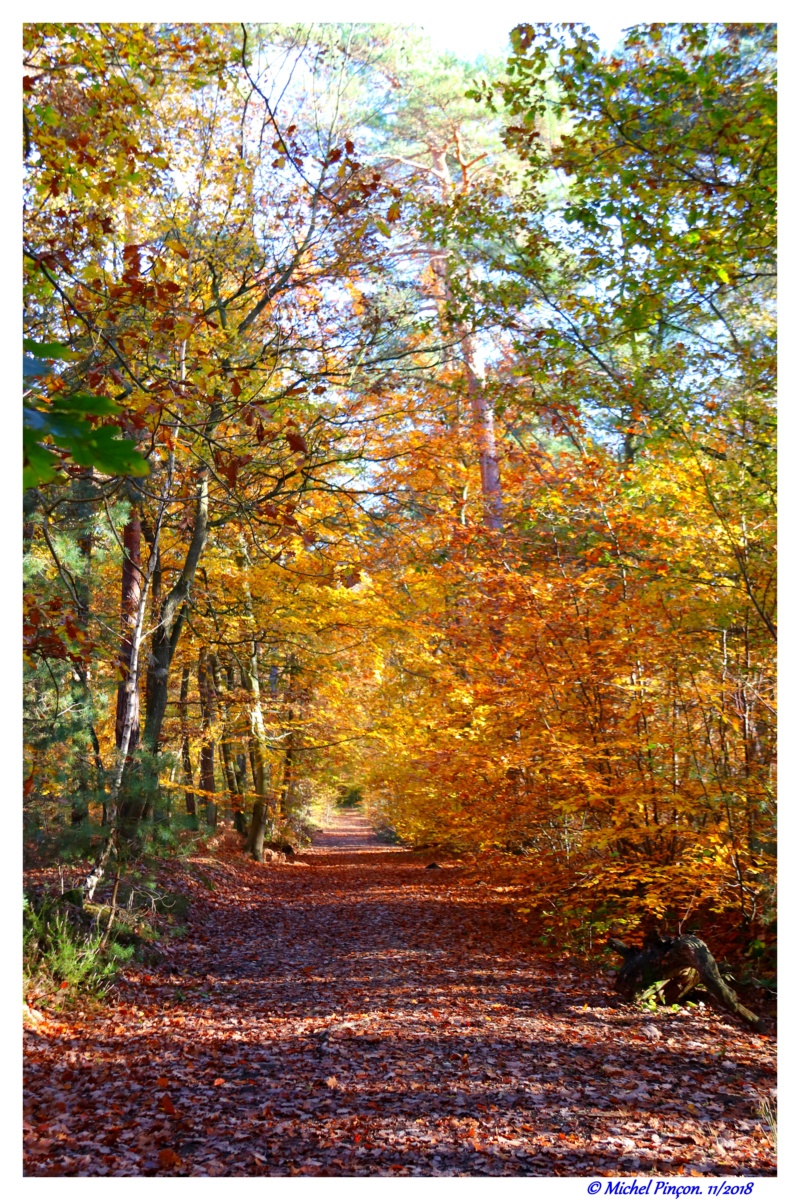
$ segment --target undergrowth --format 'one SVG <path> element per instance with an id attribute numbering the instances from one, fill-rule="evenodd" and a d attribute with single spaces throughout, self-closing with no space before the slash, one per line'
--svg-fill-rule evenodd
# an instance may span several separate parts
<path id="1" fill-rule="evenodd" d="M 119 968 L 132 957 L 136 949 L 136 944 L 124 944 L 75 906 L 53 896 L 28 897 L 23 896 L 23 987 L 26 1000 L 37 1007 L 64 1008 L 83 997 L 100 999 L 105 995 Z"/>
<path id="2" fill-rule="evenodd" d="M 26 1003 L 35 1008 L 61 1009 L 103 999 L 121 968 L 132 959 L 148 962 L 157 961 L 160 953 L 154 944 L 165 931 L 172 937 L 181 936 L 186 928 L 177 921 L 187 915 L 189 902 L 185 895 L 161 891 L 152 878 L 141 879 L 134 873 L 131 881 L 113 889 L 108 882 L 93 903 L 85 903 L 79 889 L 69 889 L 60 896 L 46 891 L 33 891 L 23 896 L 23 986 Z"/>

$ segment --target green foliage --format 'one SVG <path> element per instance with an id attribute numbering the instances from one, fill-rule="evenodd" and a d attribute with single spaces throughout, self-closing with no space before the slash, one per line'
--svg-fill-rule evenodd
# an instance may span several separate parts
<path id="1" fill-rule="evenodd" d="M 107 940 L 96 919 L 63 899 L 46 895 L 37 897 L 25 895 L 23 899 L 23 980 L 24 994 L 41 1005 L 48 1003 L 59 1007 L 73 1003 L 81 996 L 102 997 L 108 989 L 119 967 L 132 957 L 135 947 L 112 935 Z"/>
<path id="2" fill-rule="evenodd" d="M 63 461 L 67 459 L 80 466 L 92 466 L 107 474 L 142 476 L 149 474 L 149 465 L 136 449 L 134 442 L 120 437 L 121 429 L 115 424 L 96 425 L 97 420 L 122 413 L 122 409 L 108 397 L 77 390 L 63 395 L 58 391 L 49 397 L 32 395 L 37 390 L 34 385 L 26 395 L 23 411 L 24 489 L 52 482 L 57 476 Z M 35 357 L 22 359 L 25 379 L 33 382 L 51 374 L 51 368 L 39 360 L 71 360 L 81 356 L 60 343 L 40 343 L 26 337 L 23 348 Z M 48 438 L 63 454 L 48 448 Z"/>
<path id="3" fill-rule="evenodd" d="M 643 1008 L 654 1012 L 660 1005 L 663 1006 L 666 1002 L 664 990 L 667 984 L 668 980 L 661 980 L 656 982 L 640 993 L 638 998 Z"/>
<path id="4" fill-rule="evenodd" d="M 493 256 L 495 269 L 528 288 L 529 304 L 538 304 L 536 342 L 519 342 L 532 380 L 546 390 L 561 370 L 570 371 L 589 354 L 601 372 L 583 397 L 584 410 L 624 439 L 628 451 L 659 434 L 685 439 L 690 427 L 709 424 L 701 454 L 715 435 L 738 441 L 726 451 L 758 480 L 772 478 L 763 449 L 772 443 L 764 402 L 774 383 L 774 290 L 776 243 L 776 128 L 775 25 L 678 24 L 633 26 L 616 56 L 604 56 L 585 26 L 518 25 L 505 77 L 472 92 L 496 113 L 501 101 L 508 118 L 504 139 L 527 169 L 522 189 L 505 222 L 510 229 L 516 221 L 515 246 Z M 557 137 L 545 133 L 545 117 L 552 109 L 561 125 Z M 699 398 L 713 401 L 714 421 L 700 411 Z M 735 395 L 740 425 L 727 404 Z M 548 190 L 554 177 L 563 181 L 559 191 Z"/>
<path id="5" fill-rule="evenodd" d="M 66 460 L 83 467 L 94 467 L 104 474 L 142 476 L 149 475 L 149 465 L 137 450 L 134 442 L 121 437 L 120 427 L 115 424 L 96 424 L 101 419 L 118 414 L 123 410 L 109 398 L 78 390 L 64 395 L 57 392 L 49 398 L 31 395 L 32 388 L 23 407 L 23 446 L 24 460 L 23 485 L 25 489 L 55 481 Z M 53 351 L 59 351 L 59 357 L 69 357 L 69 348 L 54 344 L 38 344 L 26 338 L 24 345 L 36 355 L 43 357 L 55 357 Z M 26 359 L 23 364 L 25 376 L 38 378 L 46 372 Z"/>
<path id="6" fill-rule="evenodd" d="M 363 796 L 362 789 L 356 786 L 351 786 L 345 790 L 341 796 L 336 800 L 336 807 L 346 809 L 361 808 L 363 801 Z"/>
<path id="7" fill-rule="evenodd" d="M 53 828 L 51 832 L 53 857 L 63 864 L 73 864 L 85 861 L 96 849 L 104 835 L 104 830 L 99 820 L 94 820 L 88 811 L 81 821 L 75 821 L 71 814 L 68 822 L 64 811 L 64 825 Z M 95 793 L 83 798 L 88 804 L 88 800 L 97 801 Z M 75 806 L 74 797 L 71 802 L 71 807 L 74 812 Z"/>

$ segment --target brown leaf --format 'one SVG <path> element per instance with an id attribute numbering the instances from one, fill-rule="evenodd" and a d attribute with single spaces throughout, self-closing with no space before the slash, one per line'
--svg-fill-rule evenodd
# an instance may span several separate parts
<path id="1" fill-rule="evenodd" d="M 285 434 L 292 452 L 306 454 L 308 449 L 305 439 L 301 435 L 289 431 Z"/>

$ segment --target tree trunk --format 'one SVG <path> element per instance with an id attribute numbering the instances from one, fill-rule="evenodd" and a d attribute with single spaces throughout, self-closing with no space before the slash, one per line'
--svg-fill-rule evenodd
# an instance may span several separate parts
<path id="1" fill-rule="evenodd" d="M 108 801 L 108 821 L 110 829 L 104 845 L 83 885 L 83 890 L 86 897 L 91 900 L 97 885 L 104 874 L 110 857 L 118 847 L 121 832 L 127 821 L 125 806 L 119 803 L 128 758 L 133 727 L 133 706 L 127 702 L 125 723 L 122 732 L 122 740 L 117 752 L 117 759 L 110 785 Z M 160 536 L 173 476 L 174 458 L 170 455 L 168 469 L 159 504 L 151 551 L 146 572 L 141 587 L 132 638 L 130 668 L 126 686 L 130 692 L 138 689 L 141 651 L 144 634 L 144 618 L 150 586 L 158 559 Z"/>
<path id="2" fill-rule="evenodd" d="M 284 757 L 282 784 L 275 814 L 276 822 L 288 812 L 288 808 L 291 797 L 294 778 L 296 743 L 295 714 L 295 683 L 297 672 L 297 661 L 294 655 L 290 655 L 288 666 L 288 685 L 285 692 L 284 701 L 290 705 L 287 712 L 285 734 L 286 735 Z"/>
<path id="3" fill-rule="evenodd" d="M 260 690 L 258 675 L 258 648 L 254 642 L 249 665 L 249 669 L 244 672 L 245 686 L 250 695 L 250 712 L 251 738 L 250 753 L 256 798 L 251 819 L 248 841 L 248 850 L 256 861 L 262 861 L 264 841 L 268 817 L 267 789 L 269 783 L 270 767 L 265 750 L 266 738 L 261 707 Z"/>
<path id="4" fill-rule="evenodd" d="M 486 392 L 484 363 L 471 334 L 464 333 L 461 340 L 462 351 L 467 375 L 467 385 L 470 401 L 474 434 L 479 454 L 482 493 L 484 509 L 484 523 L 489 530 L 500 531 L 503 526 L 503 502 L 498 453 L 496 443 L 493 406 Z"/>
<path id="5" fill-rule="evenodd" d="M 88 636 L 90 605 L 90 583 L 93 542 L 92 523 L 94 507 L 93 467 L 82 469 L 73 481 L 73 491 L 76 502 L 74 510 L 76 519 L 83 523 L 83 529 L 77 541 L 82 566 L 75 575 L 76 621 L 84 636 Z M 84 663 L 78 662 L 73 666 L 73 703 L 86 714 L 86 728 L 92 748 L 95 768 L 95 786 L 98 792 L 104 787 L 104 773 L 99 744 L 92 713 L 92 699 L 88 668 Z M 78 777 L 71 813 L 71 824 L 78 824 L 88 817 L 90 784 L 89 754 L 79 745 Z"/>
<path id="6" fill-rule="evenodd" d="M 293 653 L 288 659 L 288 683 L 283 700 L 292 707 L 288 707 L 283 776 L 280 798 L 276 807 L 276 820 L 287 814 L 292 796 L 296 767 L 296 758 L 299 747 L 299 738 L 296 722 L 298 708 L 302 709 L 303 701 L 303 694 L 297 687 L 297 678 L 300 672 L 297 658 Z"/>
<path id="7" fill-rule="evenodd" d="M 115 729 L 116 747 L 121 748 L 125 728 L 129 723 L 131 731 L 128 749 L 129 754 L 135 749 L 139 740 L 139 689 L 130 687 L 131 664 L 137 616 L 140 602 L 142 581 L 141 558 L 141 522 L 138 510 L 133 509 L 123 531 L 123 549 L 121 609 L 122 613 L 122 638 L 119 657 L 119 665 L 122 678 L 118 686 Z"/>
<path id="8" fill-rule="evenodd" d="M 131 754 L 140 743 L 140 698 L 139 677 L 141 673 L 140 661 L 137 657 L 137 677 L 134 686 L 131 681 L 131 667 L 133 643 L 133 631 L 141 604 L 142 571 L 141 566 L 141 543 L 144 530 L 138 508 L 133 508 L 128 522 L 123 530 L 123 545 L 122 602 L 123 634 L 119 662 L 123 680 L 118 686 L 115 733 L 117 749 L 122 746 L 128 724 L 131 730 L 127 754 Z M 149 806 L 149 792 L 152 782 L 147 764 L 139 763 L 137 769 L 129 772 L 119 814 L 128 834 L 132 833 L 138 822 L 144 818 Z M 153 600 L 157 603 L 160 587 L 160 556 L 156 545 L 149 564 Z"/>
<path id="9" fill-rule="evenodd" d="M 443 248 L 430 252 L 431 269 L 440 286 L 437 301 L 441 331 L 444 337 L 452 336 L 457 342 L 465 370 L 474 437 L 479 457 L 484 524 L 489 530 L 500 531 L 503 526 L 503 499 L 492 402 L 486 390 L 485 365 L 474 335 L 463 325 L 451 322 L 448 310 L 452 295 L 448 254 Z M 454 188 L 446 153 L 450 145 L 438 146 L 428 143 L 433 171 L 440 181 L 442 198 L 445 203 L 452 203 Z M 462 169 L 462 192 L 467 192 L 469 185 L 469 164 L 462 161 L 460 140 L 456 134 L 456 149 Z"/>
<path id="10" fill-rule="evenodd" d="M 249 660 L 243 670 L 243 683 L 249 695 L 249 704 L 251 735 L 250 746 L 250 758 L 256 796 L 252 814 L 248 839 L 248 850 L 256 861 L 262 861 L 264 841 L 268 817 L 267 792 L 270 774 L 270 767 L 266 753 L 266 736 L 261 705 L 259 674 L 259 650 L 257 642 L 252 642 Z"/>
<path id="11" fill-rule="evenodd" d="M 193 535 L 179 580 L 158 605 L 158 618 L 153 635 L 146 684 L 146 709 L 143 736 L 144 745 L 154 754 L 158 753 L 161 731 L 167 706 L 169 672 L 185 618 L 187 602 L 201 556 L 207 542 L 209 525 L 208 479 L 205 473 L 198 486 L 195 508 L 195 519 Z"/>
<path id="12" fill-rule="evenodd" d="M 248 837 L 247 848 L 256 862 L 263 862 L 263 851 L 268 817 L 267 804 L 264 799 L 257 799 L 254 804 Z"/>
<path id="13" fill-rule="evenodd" d="M 223 710 L 223 717 L 220 741 L 220 751 L 224 777 L 229 796 L 230 809 L 225 813 L 233 818 L 233 814 L 240 810 L 241 805 L 230 730 L 230 715 L 229 688 L 226 686 L 230 678 L 227 671 L 224 682 L 219 656 L 215 653 L 210 655 L 210 663 L 216 692 Z"/>
<path id="14" fill-rule="evenodd" d="M 608 945 L 625 960 L 616 978 L 615 988 L 629 1000 L 662 981 L 677 979 L 677 991 L 673 997 L 674 1002 L 696 986 L 703 986 L 723 1009 L 736 1016 L 756 1031 L 763 1032 L 763 1023 L 758 1017 L 740 1003 L 734 992 L 723 980 L 713 956 L 704 942 L 693 934 L 664 940 L 654 936 L 646 938 L 641 948 L 630 948 L 617 939 L 609 939 Z"/>
<path id="15" fill-rule="evenodd" d="M 294 744 L 295 730 L 290 726 L 286 744 L 284 762 L 283 781 L 279 800 L 276 806 L 275 816 L 278 820 L 287 813 L 294 779 L 295 755 L 295 748 Z M 290 723 L 294 718 L 294 711 L 289 709 L 288 718 Z"/>
<path id="16" fill-rule="evenodd" d="M 188 699 L 190 676 L 190 670 L 189 666 L 184 666 L 182 673 L 179 705 L 181 729 L 181 752 L 184 783 L 188 785 L 185 794 L 186 813 L 191 816 L 196 816 L 196 806 L 195 795 L 193 791 L 193 773 L 190 750 L 190 742 L 188 720 Z"/>
<path id="17" fill-rule="evenodd" d="M 200 787 L 205 793 L 207 823 L 215 828 L 217 823 L 217 807 L 212 795 L 216 793 L 214 764 L 215 750 L 215 742 L 209 731 L 215 723 L 217 715 L 217 699 L 208 651 L 206 647 L 201 647 L 197 670 L 200 699 L 202 728 L 204 736 L 200 757 Z"/>
<path id="18" fill-rule="evenodd" d="M 240 752 L 233 754 L 233 741 L 229 742 L 231 750 L 231 767 L 235 784 L 234 825 L 238 832 L 247 833 L 247 821 L 245 813 L 245 807 L 244 794 L 246 790 L 246 756 Z M 227 693 L 232 694 L 236 687 L 236 677 L 233 656 L 229 656 L 226 667 L 226 675 Z M 240 746 L 238 738 L 235 745 Z"/>

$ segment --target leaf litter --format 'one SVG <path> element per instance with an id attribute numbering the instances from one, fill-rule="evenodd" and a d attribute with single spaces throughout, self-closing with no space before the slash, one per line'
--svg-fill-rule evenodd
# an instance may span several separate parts
<path id="1" fill-rule="evenodd" d="M 379 845 L 359 816 L 347 815 L 294 863 L 259 865 L 227 850 L 167 867 L 170 887 L 192 897 L 185 938 L 162 944 L 163 959 L 155 966 L 128 966 L 104 1009 L 55 1017 L 39 1013 L 25 1027 L 25 1174 L 32 1176 L 371 1176 L 772 1175 L 776 1169 L 774 1146 L 763 1109 L 775 1096 L 775 1039 L 744 1030 L 711 1009 L 646 1011 L 619 1001 L 608 978 L 581 964 L 538 957 L 530 949 L 530 931 L 516 917 L 515 888 L 488 888 L 458 859 L 431 873 L 424 855 Z"/>

